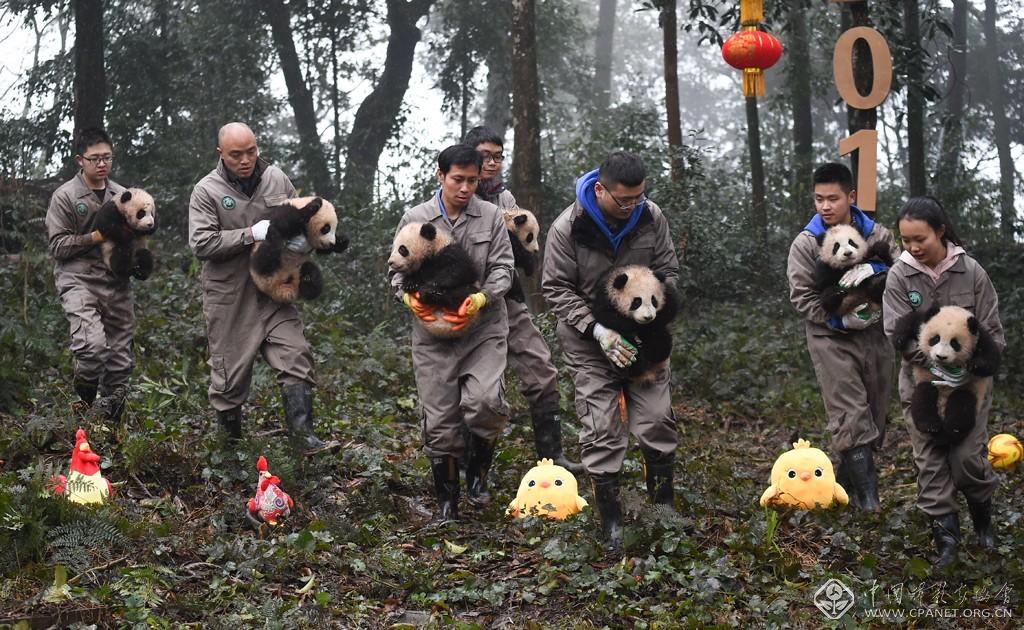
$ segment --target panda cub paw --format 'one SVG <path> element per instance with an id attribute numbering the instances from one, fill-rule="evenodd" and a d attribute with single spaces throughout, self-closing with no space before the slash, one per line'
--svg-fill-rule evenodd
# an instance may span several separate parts
<path id="1" fill-rule="evenodd" d="M 140 280 L 146 280 L 151 275 L 154 268 L 154 260 L 151 251 L 147 249 L 140 249 L 135 252 L 135 265 L 130 274 Z"/>
<path id="2" fill-rule="evenodd" d="M 126 221 L 123 215 L 113 200 L 109 200 L 102 205 L 96 216 L 95 229 L 99 231 L 105 239 L 115 242 L 122 243 L 131 239 L 131 235 L 124 229 Z"/>
<path id="3" fill-rule="evenodd" d="M 302 264 L 299 273 L 299 295 L 302 299 L 309 300 L 313 300 L 319 297 L 323 289 L 323 280 L 321 271 L 315 263 L 308 261 Z"/>

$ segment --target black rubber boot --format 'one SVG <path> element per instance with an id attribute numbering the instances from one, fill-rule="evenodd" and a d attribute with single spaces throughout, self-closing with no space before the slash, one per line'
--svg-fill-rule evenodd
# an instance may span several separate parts
<path id="1" fill-rule="evenodd" d="M 287 426 L 291 439 L 296 448 L 304 455 L 312 455 L 327 451 L 335 451 L 340 447 L 340 443 L 332 440 L 325 442 L 319 439 L 315 434 L 313 428 L 313 409 L 312 388 L 307 382 L 300 383 L 281 387 L 282 398 Z"/>
<path id="2" fill-rule="evenodd" d="M 978 503 L 968 501 L 968 507 L 979 546 L 986 549 L 992 549 L 998 545 L 998 540 L 995 534 L 992 522 L 992 503 L 990 500 Z"/>
<path id="3" fill-rule="evenodd" d="M 471 432 L 468 450 L 468 459 L 466 471 L 466 479 L 468 499 L 474 506 L 481 507 L 488 505 L 491 499 L 488 489 L 487 477 L 494 456 L 496 441 L 484 439 Z"/>
<path id="4" fill-rule="evenodd" d="M 574 475 L 578 475 L 584 472 L 583 464 L 568 460 L 564 454 L 561 439 L 561 420 L 556 410 L 546 412 L 538 412 L 531 414 L 532 423 L 534 434 L 536 451 L 539 459 L 547 458 L 552 460 L 554 464 L 564 468 Z"/>
<path id="5" fill-rule="evenodd" d="M 111 421 L 120 422 L 123 418 L 125 406 L 129 391 L 128 385 L 120 385 L 115 387 L 105 394 L 96 404 L 102 403 L 105 409 L 107 416 Z"/>
<path id="6" fill-rule="evenodd" d="M 847 491 L 849 502 L 849 506 L 854 509 L 861 509 L 860 494 L 856 492 L 851 480 L 846 471 L 845 457 L 842 457 L 840 463 L 835 466 L 836 482 Z"/>
<path id="7" fill-rule="evenodd" d="M 220 426 L 230 441 L 237 441 L 241 439 L 242 435 L 241 422 L 242 424 L 242 416 L 241 407 L 236 407 L 231 409 L 223 411 L 217 411 L 217 417 Z"/>
<path id="8" fill-rule="evenodd" d="M 434 519 L 440 523 L 458 520 L 458 504 L 460 491 L 458 462 L 456 458 L 451 456 L 431 457 L 431 465 L 438 504 L 438 510 Z"/>
<path id="9" fill-rule="evenodd" d="M 673 474 L 674 454 L 664 454 L 642 449 L 645 465 L 645 476 L 649 498 L 652 503 L 672 506 L 674 501 Z"/>
<path id="10" fill-rule="evenodd" d="M 944 567 L 956 560 L 960 539 L 960 527 L 958 514 L 954 512 L 932 518 L 931 529 L 938 556 L 932 566 L 938 568 Z"/>
<path id="11" fill-rule="evenodd" d="M 857 506 L 864 512 L 879 512 L 881 508 L 877 487 L 877 473 L 873 459 L 873 448 L 868 445 L 862 445 L 847 450 L 842 453 L 842 466 L 845 476 L 849 481 L 851 486 L 848 490 L 850 495 L 857 495 Z"/>
<path id="12" fill-rule="evenodd" d="M 617 551 L 622 545 L 622 511 L 619 499 L 618 475 L 612 475 L 592 475 L 592 482 L 597 509 L 600 518 L 602 530 L 608 551 Z"/>
<path id="13" fill-rule="evenodd" d="M 72 406 L 76 411 L 92 405 L 96 398 L 98 389 L 98 383 L 84 380 L 77 376 L 73 378 L 73 387 L 80 400 Z"/>

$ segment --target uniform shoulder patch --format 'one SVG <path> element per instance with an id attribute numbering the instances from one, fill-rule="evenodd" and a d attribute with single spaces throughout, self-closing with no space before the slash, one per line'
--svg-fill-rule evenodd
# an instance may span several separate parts
<path id="1" fill-rule="evenodd" d="M 235 207 L 236 203 L 233 197 L 229 196 L 224 196 L 221 201 L 223 208 L 229 210 Z"/>
<path id="2" fill-rule="evenodd" d="M 923 299 L 921 293 L 915 290 L 910 290 L 907 294 L 907 298 L 911 306 L 916 309 L 922 305 Z"/>
<path id="3" fill-rule="evenodd" d="M 75 210 L 77 214 L 84 216 L 87 212 L 88 208 L 87 203 L 80 201 L 75 205 Z"/>

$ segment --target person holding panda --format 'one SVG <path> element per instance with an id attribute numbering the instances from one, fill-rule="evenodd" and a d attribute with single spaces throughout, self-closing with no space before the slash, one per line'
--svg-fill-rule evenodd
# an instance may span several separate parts
<path id="1" fill-rule="evenodd" d="M 638 350 L 619 333 L 598 323 L 592 309 L 610 269 L 639 264 L 663 275 L 665 283 L 674 286 L 680 268 L 663 210 L 646 197 L 646 169 L 640 156 L 619 150 L 607 156 L 600 166 L 576 180 L 576 201 L 558 216 L 549 230 L 542 276 L 542 292 L 558 319 L 556 331 L 575 386 L 575 407 L 582 426 L 580 438 L 583 464 L 591 478 L 603 532 L 611 551 L 620 547 L 622 538 L 622 510 L 619 498 L 619 481 L 631 433 L 637 437 L 645 463 L 645 477 L 652 502 L 670 505 L 674 502 L 673 467 L 678 435 L 671 404 L 668 363 L 660 368 L 652 383 L 641 385 L 630 381 L 627 368 L 636 360 Z"/>
<path id="2" fill-rule="evenodd" d="M 819 256 L 819 240 L 830 227 L 843 224 L 855 227 L 869 248 L 880 241 L 888 247 L 894 259 L 899 252 L 891 232 L 857 207 L 852 172 L 840 163 L 825 163 L 813 172 L 813 192 L 816 213 L 794 240 L 789 251 L 787 273 L 792 304 L 805 321 L 807 344 L 825 405 L 831 437 L 830 451 L 841 455 L 836 479 L 849 491 L 850 505 L 873 513 L 880 510 L 874 452 L 881 447 L 885 435 L 895 354 L 879 325 L 881 314 L 864 306 L 844 315 L 831 315 L 823 308 L 815 281 L 815 269 Z M 884 263 L 862 262 L 849 269 L 838 282 L 841 287 L 856 287 L 875 275 L 886 271 Z"/>
<path id="3" fill-rule="evenodd" d="M 911 415 L 911 401 L 915 391 L 914 365 L 925 366 L 944 384 L 956 389 L 972 377 L 967 370 L 952 370 L 929 359 L 916 343 L 906 347 L 899 376 L 900 397 L 917 469 L 918 496 L 917 507 L 930 517 L 933 538 L 938 554 L 936 565 L 942 567 L 956 559 L 960 539 L 959 508 L 956 492 L 960 491 L 966 498 L 974 529 L 981 548 L 994 548 L 997 542 L 992 523 L 992 499 L 998 480 L 987 458 L 987 422 L 992 400 L 991 384 L 979 402 L 973 428 L 959 442 L 947 443 L 920 430 Z M 992 340 L 999 354 L 1005 349 L 1006 343 L 999 315 L 998 297 L 986 272 L 976 260 L 967 254 L 942 204 L 932 196 L 909 198 L 898 214 L 898 226 L 905 249 L 889 273 L 883 298 L 885 331 L 895 342 L 898 323 L 910 313 L 928 313 L 933 307 L 956 306 L 967 309 Z M 979 334 L 959 331 L 964 337 Z"/>
<path id="4" fill-rule="evenodd" d="M 458 328 L 473 327 L 466 335 L 445 338 L 432 335 L 421 325 L 412 326 L 412 357 L 422 423 L 424 453 L 429 457 L 438 505 L 437 521 L 458 520 L 459 457 L 467 456 L 466 481 L 469 503 L 482 508 L 490 502 L 487 479 L 498 439 L 505 427 L 509 412 L 502 381 L 507 362 L 508 318 L 504 296 L 511 286 L 515 260 L 502 213 L 495 205 L 475 196 L 483 159 L 473 146 L 458 144 L 445 148 L 437 157 L 439 190 L 429 200 L 405 211 L 396 230 L 397 235 L 409 223 L 424 223 L 431 237 L 440 231 L 449 236 L 472 260 L 478 290 L 468 296 L 458 313 L 444 316 Z M 434 319 L 413 294 L 403 291 L 404 274 L 391 268 L 389 278 L 396 297 L 424 322 Z M 463 423 L 469 430 L 468 447 L 463 438 Z"/>
<path id="5" fill-rule="evenodd" d="M 73 388 L 79 399 L 72 406 L 77 411 L 92 406 L 99 394 L 111 418 L 120 418 L 134 364 L 133 337 L 135 322 L 131 283 L 117 279 L 103 260 L 100 245 L 107 238 L 95 227 L 99 209 L 124 191 L 123 187 L 109 178 L 114 159 L 111 139 L 102 128 L 85 128 L 78 133 L 75 143 L 78 173 L 55 191 L 51 197 L 45 220 L 49 241 L 48 250 L 55 262 L 54 275 L 63 310 L 70 326 L 73 361 Z"/>
<path id="6" fill-rule="evenodd" d="M 518 377 L 523 395 L 529 403 L 536 453 L 539 459 L 547 458 L 575 474 L 583 473 L 581 463 L 571 461 L 564 455 L 561 436 L 560 397 L 557 372 L 548 346 L 532 318 L 528 308 L 521 296 L 513 296 L 510 291 L 504 298 L 509 320 L 508 362 Z M 517 208 L 516 198 L 503 185 L 501 174 L 502 162 L 504 158 L 502 137 L 489 127 L 479 126 L 469 130 L 463 142 L 474 147 L 482 157 L 481 179 L 475 192 L 478 197 L 496 205 L 504 212 Z M 534 256 L 521 247 L 522 256 Z"/>
<path id="7" fill-rule="evenodd" d="M 242 435 L 242 405 L 248 397 L 255 358 L 259 354 L 277 372 L 287 428 L 295 445 L 305 456 L 339 448 L 338 441 L 322 442 L 314 432 L 312 387 L 315 383 L 313 358 L 295 305 L 276 302 L 258 289 L 250 276 L 250 256 L 253 243 L 267 239 L 269 210 L 296 196 L 296 190 L 284 172 L 260 158 L 255 134 L 245 123 L 231 122 L 219 129 L 216 148 L 220 158 L 215 168 L 194 186 L 189 205 L 189 246 L 203 263 L 201 279 L 210 355 L 211 378 L 207 397 L 229 439 L 238 440 Z"/>

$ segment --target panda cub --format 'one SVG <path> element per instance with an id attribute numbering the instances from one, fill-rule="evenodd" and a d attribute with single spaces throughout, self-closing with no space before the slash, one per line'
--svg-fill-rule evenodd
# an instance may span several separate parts
<path id="1" fill-rule="evenodd" d="M 338 218 L 334 205 L 319 197 L 288 199 L 284 204 L 271 208 L 269 218 L 270 223 L 265 240 L 255 243 L 250 260 L 250 274 L 258 289 L 276 302 L 291 303 L 300 298 L 307 300 L 316 299 L 322 293 L 323 281 L 320 269 L 308 256 L 313 251 L 323 253 L 344 251 L 348 244 L 348 238 L 337 230 Z"/>
<path id="2" fill-rule="evenodd" d="M 941 365 L 946 372 L 958 373 L 965 370 L 967 374 L 963 384 L 955 388 L 925 367 L 914 364 L 913 369 L 916 386 L 911 399 L 911 415 L 918 430 L 931 436 L 939 445 L 956 444 L 962 441 L 973 429 L 988 386 L 999 367 L 1001 353 L 991 335 L 971 312 L 961 307 L 934 305 L 924 313 L 913 311 L 899 320 L 895 327 L 894 345 L 905 355 L 919 349 L 931 364 Z"/>
<path id="3" fill-rule="evenodd" d="M 146 237 L 156 231 L 155 205 L 151 196 L 143 190 L 136 188 L 130 188 L 104 203 L 97 213 L 95 227 L 103 236 L 105 240 L 101 243 L 101 253 L 104 263 L 114 276 L 126 282 L 131 275 L 143 281 L 151 275 L 154 265 L 152 253 L 146 247 Z"/>
<path id="4" fill-rule="evenodd" d="M 435 308 L 435 321 L 429 322 L 415 318 L 431 335 L 446 338 L 460 337 L 473 327 L 474 318 L 469 325 L 457 331 L 452 330 L 453 324 L 445 320 L 442 310 L 457 311 L 468 296 L 479 291 L 476 268 L 468 253 L 446 232 L 437 230 L 431 223 L 413 222 L 402 227 L 396 235 L 388 262 L 389 268 L 394 272 L 403 274 L 401 289 L 406 293 L 418 294 L 418 298 L 424 305 Z"/>
<path id="5" fill-rule="evenodd" d="M 818 291 L 822 307 L 831 315 L 845 315 L 866 302 L 875 311 L 880 310 L 886 281 L 887 271 L 875 274 L 856 287 L 845 289 L 838 286 L 838 282 L 846 272 L 855 265 L 866 262 L 883 262 L 888 268 L 894 264 L 889 245 L 880 241 L 869 247 L 857 228 L 851 225 L 841 224 L 830 228 L 816 239 L 820 246 L 819 258 L 816 264 L 813 287 Z"/>
<path id="6" fill-rule="evenodd" d="M 514 265 L 516 269 L 522 269 L 525 276 L 532 276 L 536 267 L 536 255 L 539 250 L 539 238 L 540 226 L 535 216 L 531 211 L 516 207 L 504 211 L 504 218 L 514 254 Z M 525 295 L 517 273 L 513 273 L 512 285 L 505 297 L 521 302 L 525 302 Z"/>
<path id="7" fill-rule="evenodd" d="M 627 369 L 630 379 L 645 386 L 653 383 L 659 370 L 666 365 L 671 354 L 672 340 L 669 326 L 678 312 L 678 300 L 674 287 L 666 282 L 665 275 L 640 265 L 630 265 L 612 268 L 599 285 L 597 295 L 592 307 L 592 313 L 598 323 L 618 332 L 638 350 L 636 361 Z"/>

